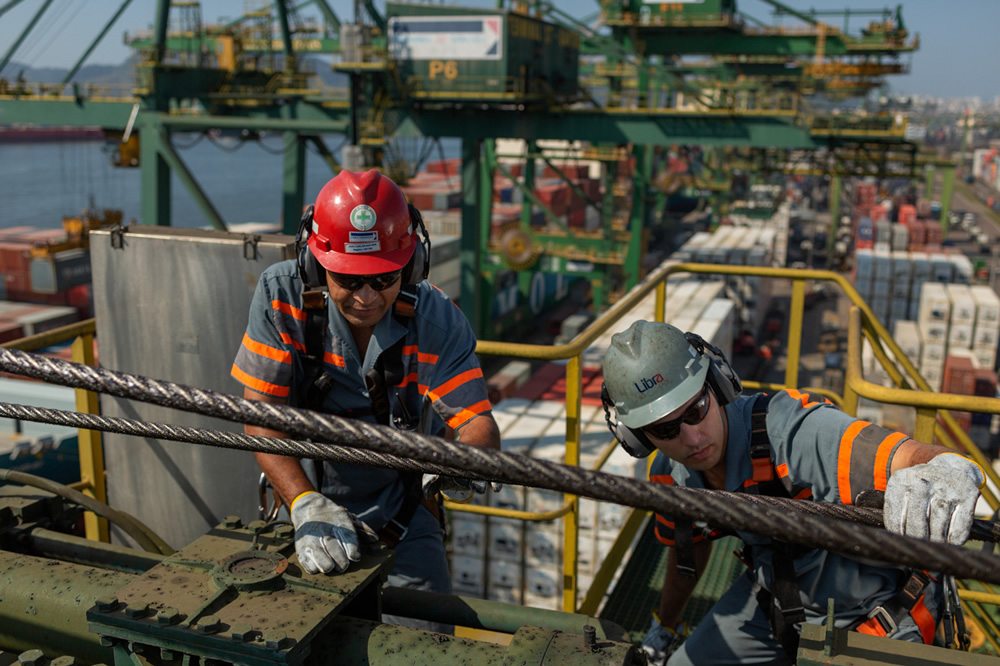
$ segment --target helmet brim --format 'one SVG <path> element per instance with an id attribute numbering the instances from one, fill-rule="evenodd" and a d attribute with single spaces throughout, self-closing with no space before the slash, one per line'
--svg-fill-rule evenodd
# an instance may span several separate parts
<path id="1" fill-rule="evenodd" d="M 405 267 L 414 253 L 417 242 L 415 233 L 411 242 L 405 247 L 390 252 L 372 253 L 344 253 L 331 250 L 325 252 L 318 248 L 318 243 L 314 234 L 309 237 L 308 244 L 311 252 L 322 267 L 333 272 L 354 275 L 373 275 L 401 270 Z"/>
<path id="2" fill-rule="evenodd" d="M 694 374 L 687 377 L 676 386 L 655 400 L 639 407 L 629 410 L 627 414 L 619 414 L 619 420 L 627 427 L 637 429 L 655 422 L 679 408 L 696 396 L 700 392 L 706 381 L 710 363 L 707 358 L 698 357 L 702 367 Z"/>

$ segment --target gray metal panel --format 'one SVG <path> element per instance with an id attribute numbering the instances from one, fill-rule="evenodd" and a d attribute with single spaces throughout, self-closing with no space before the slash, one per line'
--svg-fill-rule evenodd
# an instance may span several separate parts
<path id="1" fill-rule="evenodd" d="M 262 234 L 254 252 L 244 247 L 244 234 L 210 231 L 137 226 L 128 228 L 120 248 L 113 247 L 114 230 L 91 232 L 94 307 L 100 363 L 103 367 L 242 396 L 242 387 L 230 377 L 231 365 L 246 327 L 250 302 L 260 273 L 271 264 L 294 256 L 292 236 Z M 256 518 L 258 469 L 251 454 L 232 450 L 111 434 L 104 437 L 109 504 L 137 516 L 175 547 L 188 544 L 230 513 L 248 520 Z M 102 414 L 209 429 L 241 430 L 243 426 L 180 411 L 103 395 L 101 401 Z"/>

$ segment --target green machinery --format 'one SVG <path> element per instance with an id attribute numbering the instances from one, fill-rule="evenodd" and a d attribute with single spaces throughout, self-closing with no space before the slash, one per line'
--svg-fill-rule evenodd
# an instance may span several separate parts
<path id="1" fill-rule="evenodd" d="M 59 664 L 85 663 L 128 664 L 386 664 L 412 663 L 443 664 L 643 664 L 646 660 L 614 623 L 578 615 L 524 608 L 475 599 L 382 587 L 393 555 L 381 546 L 366 549 L 361 560 L 341 575 L 306 575 L 297 564 L 290 523 L 257 521 L 246 524 L 231 516 L 205 535 L 175 553 L 152 553 L 83 539 L 72 534 L 83 510 L 71 502 L 32 487 L 0 486 L 0 663 Z M 507 646 L 381 623 L 382 612 L 514 634 Z"/>
<path id="2" fill-rule="evenodd" d="M 0 122 L 99 125 L 122 139 L 121 163 L 141 165 L 143 223 L 170 224 L 171 175 L 175 173 L 213 225 L 224 229 L 226 224 L 173 145 L 173 133 L 236 129 L 279 133 L 284 137 L 282 205 L 285 232 L 294 232 L 305 201 L 305 150 L 310 143 L 339 170 L 323 136 L 342 133 L 365 157 L 350 167 L 381 165 L 394 140 L 407 137 L 461 139 L 461 304 L 480 336 L 497 336 L 496 311 L 500 284 L 516 283 L 515 306 L 524 318 L 538 274 L 572 276 L 592 284 L 594 307 L 600 309 L 642 278 L 650 225 L 658 224 L 668 193 L 678 185 L 662 178 L 669 146 L 703 146 L 708 170 L 686 186 L 712 195 L 721 211 L 728 183 L 721 147 L 813 149 L 868 140 L 901 143 L 903 131 L 888 118 L 827 117 L 812 112 L 801 93 L 844 61 L 857 72 L 892 73 L 894 66 L 873 61 L 915 49 L 898 15 L 854 36 L 796 12 L 810 27 L 803 31 L 749 28 L 732 0 L 697 3 L 604 3 L 601 21 L 611 32 L 605 35 L 547 6 L 544 13 L 512 10 L 388 3 L 383 14 L 370 3 L 359 4 L 354 23 L 341 22 L 323 0 L 316 1 L 324 26 L 299 18 L 300 11 L 284 0 L 225 26 L 203 26 L 197 3 L 158 0 L 152 33 L 129 38 L 141 55 L 134 94 L 115 97 L 82 88 L 19 86 L 0 91 Z M 534 195 L 532 164 L 545 157 L 557 172 L 567 160 L 600 164 L 601 182 L 597 192 L 570 185 L 571 196 L 599 220 L 584 230 L 566 222 L 563 212 Z M 508 163 L 492 141 L 499 137 L 524 140 L 525 173 L 517 177 L 525 207 L 518 220 L 492 229 L 494 177 Z M 331 91 L 315 86 L 302 56 L 309 53 L 340 53 L 333 68 L 347 77 L 347 90 Z M 784 59 L 785 73 L 820 67 L 791 88 L 766 68 L 768 59 Z M 559 161 L 539 143 L 545 141 L 580 142 Z M 677 55 L 694 53 L 716 58 L 706 66 L 677 61 Z M 449 53 L 434 53 L 428 35 L 449 43 Z M 98 39 L 106 33 L 130 0 L 125 0 Z M 764 76 L 746 76 L 752 67 L 763 68 Z"/>

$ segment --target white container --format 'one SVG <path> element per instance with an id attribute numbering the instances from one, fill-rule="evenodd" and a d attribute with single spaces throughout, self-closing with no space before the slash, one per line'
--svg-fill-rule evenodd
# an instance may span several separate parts
<path id="1" fill-rule="evenodd" d="M 947 351 L 947 347 L 943 342 L 929 341 L 925 338 L 923 344 L 923 346 L 919 364 L 921 369 L 929 367 L 943 367 Z"/>
<path id="2" fill-rule="evenodd" d="M 991 288 L 984 285 L 973 285 L 969 289 L 971 295 L 976 305 L 976 319 L 977 323 L 996 323 L 1000 324 L 1000 298 Z"/>
<path id="3" fill-rule="evenodd" d="M 453 554 L 457 556 L 462 556 L 482 558 L 486 556 L 486 522 L 481 520 L 468 520 L 464 518 L 453 518 L 450 522 L 451 541 Z"/>
<path id="4" fill-rule="evenodd" d="M 520 563 L 503 560 L 491 559 L 488 566 L 488 587 L 500 587 L 512 589 L 520 589 L 522 580 L 522 568 Z"/>
<path id="5" fill-rule="evenodd" d="M 562 555 L 563 537 L 561 527 L 561 519 L 554 524 L 548 523 L 528 523 L 525 530 L 525 562 L 528 567 L 562 567 Z"/>
<path id="6" fill-rule="evenodd" d="M 984 368 L 991 369 L 995 367 L 997 355 L 997 347 L 995 346 L 981 347 L 973 347 L 972 351 L 980 366 Z"/>
<path id="7" fill-rule="evenodd" d="M 976 318 L 976 306 L 975 301 L 969 289 L 968 285 L 956 284 L 947 284 L 946 289 L 951 305 L 951 313 L 950 320 L 952 324 L 967 324 L 972 325 Z"/>
<path id="8" fill-rule="evenodd" d="M 460 556 L 452 556 L 451 561 L 451 573 L 453 588 L 457 594 L 474 594 L 481 597 L 485 592 L 485 561 L 480 558 Z"/>
<path id="9" fill-rule="evenodd" d="M 519 520 L 498 518 L 491 517 L 488 526 L 488 551 L 491 562 L 497 559 L 520 562 L 523 554 L 523 522 Z"/>
<path id="10" fill-rule="evenodd" d="M 561 573 L 538 569 L 540 570 L 527 570 L 525 578 L 525 605 L 543 608 L 558 609 L 561 602 L 562 589 L 561 584 Z"/>
<path id="11" fill-rule="evenodd" d="M 953 324 L 949 327 L 948 340 L 949 350 L 971 349 L 973 340 L 973 324 Z"/>
<path id="12" fill-rule="evenodd" d="M 894 339 L 900 347 L 905 355 L 913 365 L 919 367 L 921 359 L 922 349 L 922 339 L 918 328 L 916 322 L 909 320 L 899 320 L 895 322 L 892 333 Z"/>
<path id="13" fill-rule="evenodd" d="M 934 322 L 949 323 L 951 314 L 951 303 L 945 285 L 934 282 L 925 282 L 921 284 L 920 295 L 920 306 L 917 320 L 922 329 L 925 323 Z"/>

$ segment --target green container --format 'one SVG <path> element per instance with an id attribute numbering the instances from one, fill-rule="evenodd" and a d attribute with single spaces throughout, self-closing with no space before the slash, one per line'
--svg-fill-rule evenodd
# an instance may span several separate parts
<path id="1" fill-rule="evenodd" d="M 397 4 L 387 3 L 389 53 L 411 96 L 446 99 L 463 99 L 499 103 L 537 100 L 554 101 L 574 99 L 577 93 L 579 64 L 579 34 L 564 27 L 512 11 L 436 5 Z"/>

